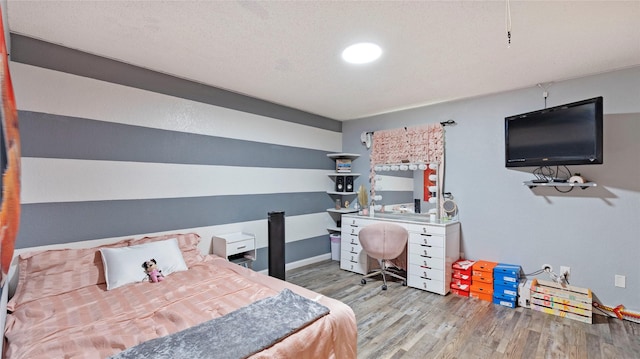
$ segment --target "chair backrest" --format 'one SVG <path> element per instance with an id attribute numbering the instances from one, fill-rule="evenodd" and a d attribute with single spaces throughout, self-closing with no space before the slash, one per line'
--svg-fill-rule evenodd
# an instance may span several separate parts
<path id="1" fill-rule="evenodd" d="M 406 229 L 398 224 L 385 222 L 380 222 L 366 226 L 359 231 L 359 239 L 363 248 L 368 255 L 376 259 L 392 259 L 398 257 L 406 247 L 408 239 L 408 233 Z"/>

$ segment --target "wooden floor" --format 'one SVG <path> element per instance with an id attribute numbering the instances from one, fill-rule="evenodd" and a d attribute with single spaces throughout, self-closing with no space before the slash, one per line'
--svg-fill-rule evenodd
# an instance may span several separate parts
<path id="1" fill-rule="evenodd" d="M 286 280 L 339 300 L 350 306 L 356 314 L 358 331 L 358 358 L 461 358 L 608 358 L 635 359 L 640 358 L 640 324 L 594 314 L 593 324 L 586 324 L 523 308 L 513 309 L 474 299 L 450 294 L 443 296 L 403 286 L 398 282 L 389 283 L 388 291 L 381 291 L 381 281 L 374 279 L 364 285 L 360 284 L 360 275 L 338 269 L 340 264 L 335 261 L 326 261 L 290 271 L 286 273 Z"/>

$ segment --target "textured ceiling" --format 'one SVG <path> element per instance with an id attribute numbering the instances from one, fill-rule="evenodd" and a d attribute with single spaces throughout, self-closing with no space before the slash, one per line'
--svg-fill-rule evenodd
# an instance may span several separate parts
<path id="1" fill-rule="evenodd" d="M 507 47 L 505 1 L 350 1 L 261 1 L 24 1 L 8 0 L 7 12 L 10 31 L 98 55 L 336 119 L 347 120 L 435 103 L 505 91 L 640 65 L 640 1 L 510 1 L 513 43 Z M 377 42 L 385 51 L 378 62 L 362 66 L 345 64 L 339 56 L 343 48 L 358 41 Z"/>

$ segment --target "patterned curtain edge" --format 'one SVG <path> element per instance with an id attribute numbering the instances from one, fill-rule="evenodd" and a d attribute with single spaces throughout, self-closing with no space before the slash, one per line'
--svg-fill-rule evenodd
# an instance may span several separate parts
<path id="1" fill-rule="evenodd" d="M 16 104 L 8 64 L 9 60 L 5 41 L 4 26 L 0 8 L 0 25 L 2 29 L 0 43 L 0 80 L 2 103 L 0 114 L 0 118 L 2 125 L 2 133 L 1 137 L 2 147 L 1 162 L 2 178 L 0 216 L 0 287 L 4 287 L 13 256 L 17 234 L 19 226 L 20 212 L 20 139 L 18 127 L 18 120 Z"/>

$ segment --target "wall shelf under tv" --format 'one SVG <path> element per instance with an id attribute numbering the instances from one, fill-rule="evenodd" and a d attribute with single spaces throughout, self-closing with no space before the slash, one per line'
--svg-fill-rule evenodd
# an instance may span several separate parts
<path id="1" fill-rule="evenodd" d="M 598 183 L 592 182 L 581 183 L 563 182 L 542 182 L 542 183 L 530 181 L 526 181 L 522 183 L 530 188 L 533 188 L 538 186 L 543 187 L 580 187 L 581 189 L 585 189 L 591 187 L 596 187 Z"/>

